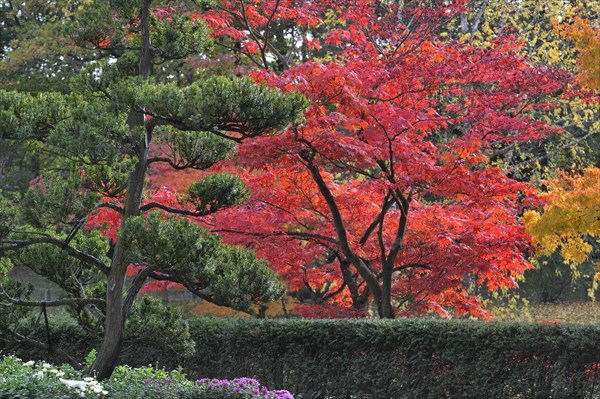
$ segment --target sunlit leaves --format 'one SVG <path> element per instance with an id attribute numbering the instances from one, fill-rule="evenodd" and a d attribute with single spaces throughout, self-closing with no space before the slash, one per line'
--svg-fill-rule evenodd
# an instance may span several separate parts
<path id="1" fill-rule="evenodd" d="M 529 211 L 524 214 L 524 219 L 527 226 L 527 230 L 533 239 L 539 254 L 549 256 L 560 247 L 562 257 L 568 262 L 576 264 L 584 263 L 593 247 L 586 240 L 587 236 L 598 238 L 600 234 L 600 169 L 593 167 L 586 170 L 583 176 L 570 178 L 563 176 L 563 180 L 557 180 L 552 183 L 553 190 L 548 194 L 548 202 L 544 207 L 543 214 L 533 211 Z"/>
<path id="2" fill-rule="evenodd" d="M 560 33 L 567 38 L 574 41 L 579 54 L 578 61 L 580 67 L 579 80 L 583 86 L 593 89 L 600 89 L 600 68 L 598 60 L 600 59 L 600 28 L 592 26 L 590 22 L 577 16 L 567 23 L 559 24 L 557 28 Z"/>

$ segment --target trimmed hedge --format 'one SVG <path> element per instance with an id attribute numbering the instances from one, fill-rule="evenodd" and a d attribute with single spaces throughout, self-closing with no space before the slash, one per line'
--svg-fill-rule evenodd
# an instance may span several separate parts
<path id="1" fill-rule="evenodd" d="M 268 385 L 284 388 L 302 398 L 477 398 L 585 398 L 600 397 L 600 371 L 596 365 L 600 364 L 600 327 L 594 326 L 531 324 L 514 324 L 411 319 L 407 320 L 262 320 L 194 320 L 190 329 L 198 347 L 194 362 L 186 366 L 187 373 L 226 378 L 241 375 L 253 376 Z"/>
<path id="2" fill-rule="evenodd" d="M 592 325 L 487 323 L 474 321 L 449 321 L 425 319 L 383 320 L 301 320 L 192 319 L 189 327 L 198 352 L 191 358 L 184 359 L 162 352 L 150 344 L 128 348 L 122 360 L 132 366 L 155 364 L 169 368 L 182 365 L 189 378 L 233 378 L 244 376 L 257 379 L 266 385 L 289 390 L 297 398 L 359 399 L 424 398 L 528 398 L 600 398 L 600 326 Z"/>

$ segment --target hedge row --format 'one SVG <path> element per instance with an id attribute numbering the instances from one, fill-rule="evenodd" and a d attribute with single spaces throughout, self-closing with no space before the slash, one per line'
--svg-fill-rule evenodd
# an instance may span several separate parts
<path id="1" fill-rule="evenodd" d="M 128 348 L 123 359 L 133 366 L 154 363 L 170 368 L 180 363 L 190 378 L 233 378 L 242 376 L 255 378 L 267 385 L 289 390 L 298 398 L 358 399 L 423 398 L 594 398 L 600 396 L 600 326 L 591 325 L 535 324 L 514 324 L 416 319 L 402 320 L 324 320 L 320 321 L 290 320 L 193 319 L 190 328 L 197 350 L 193 358 L 181 359 L 150 345 Z"/>
<path id="2" fill-rule="evenodd" d="M 254 376 L 268 385 L 284 388 L 304 398 L 494 398 L 583 398 L 600 397 L 600 350 L 600 327 L 590 326 L 523 324 L 496 324 L 476 322 L 413 319 L 409 320 L 377 321 L 237 320 L 194 320 L 191 329 L 198 351 L 193 361 L 186 366 L 188 373 L 226 378 L 238 375 Z"/>

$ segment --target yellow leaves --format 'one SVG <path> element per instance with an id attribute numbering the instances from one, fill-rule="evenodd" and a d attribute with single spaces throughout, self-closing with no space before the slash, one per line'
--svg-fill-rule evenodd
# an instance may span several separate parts
<path id="1" fill-rule="evenodd" d="M 551 64 L 555 64 L 559 62 L 561 60 L 561 56 L 559 52 L 556 48 L 551 48 L 546 51 L 546 55 Z"/>
<path id="2" fill-rule="evenodd" d="M 550 255 L 560 247 L 561 255 L 566 262 L 573 264 L 584 263 L 593 247 L 585 241 L 586 236 L 600 238 L 600 168 L 593 167 L 587 169 L 583 176 L 573 178 L 565 177 L 552 183 L 554 190 L 549 195 L 549 202 L 545 205 L 543 214 L 533 211 L 526 211 L 523 217 L 527 231 L 531 236 L 538 255 Z"/>

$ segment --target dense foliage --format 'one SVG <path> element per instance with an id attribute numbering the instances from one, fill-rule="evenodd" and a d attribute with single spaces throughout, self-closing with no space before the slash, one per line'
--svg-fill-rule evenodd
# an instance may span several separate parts
<path id="1" fill-rule="evenodd" d="M 578 4 L 560 1 L 451 1 L 323 0 L 319 2 L 293 0 L 185 1 L 62 0 L 49 1 L 0 2 L 0 73 L 0 115 L 0 141 L 6 147 L 0 161 L 10 165 L 26 151 L 35 154 L 26 161 L 37 176 L 28 184 L 14 184 L 14 166 L 0 168 L 0 186 L 11 186 L 0 198 L 0 306 L 7 310 L 0 318 L 0 330 L 14 339 L 59 354 L 77 366 L 77 361 L 47 339 L 34 339 L 19 332 L 20 322 L 28 313 L 20 307 L 39 308 L 48 332 L 50 308 L 65 306 L 84 329 L 105 334 L 93 368 L 101 379 L 110 376 L 130 329 L 143 331 L 142 317 L 128 324 L 138 292 L 178 286 L 205 300 L 263 317 L 266 303 L 290 291 L 301 304 L 295 314 L 313 317 L 351 317 L 373 315 L 384 318 L 435 312 L 443 316 L 491 317 L 477 293 L 516 288 L 518 279 L 533 266 L 527 256 L 531 242 L 521 218 L 535 196 L 535 179 L 558 168 L 592 164 L 599 122 L 594 63 L 589 61 L 597 52 L 597 29 L 589 23 L 598 11 L 593 3 L 570 25 Z M 55 300 L 32 300 L 33 287 L 5 278 L 13 266 L 25 267 L 59 285 L 62 297 Z M 173 314 L 146 300 L 138 306 L 153 324 L 152 332 L 180 329 Z M 590 244 L 568 232 L 560 237 L 565 258 L 580 261 Z M 557 249 L 556 231 L 542 225 L 542 235 L 530 223 L 529 231 L 547 256 Z M 588 187 L 584 199 L 593 207 L 598 185 Z M 597 217 L 592 209 L 581 220 L 586 226 Z M 544 220 L 531 211 L 527 221 Z M 574 216 L 559 212 L 569 224 Z"/>
<path id="2" fill-rule="evenodd" d="M 469 284 L 490 291 L 517 287 L 516 279 L 533 266 L 527 261 L 528 237 L 519 218 L 534 190 L 496 152 L 544 140 L 564 130 L 544 115 L 559 109 L 565 98 L 580 98 L 569 73 L 528 58 L 524 43 L 511 30 L 499 31 L 485 43 L 464 40 L 460 35 L 448 35 L 448 26 L 469 13 L 470 2 L 429 2 L 409 3 L 366 1 L 322 2 L 318 8 L 303 2 L 262 1 L 252 5 L 228 0 L 213 9 L 209 23 L 230 28 L 214 32 L 218 40 L 237 39 L 243 44 L 240 51 L 262 69 L 251 74 L 257 80 L 286 91 L 299 91 L 312 101 L 303 124 L 293 125 L 281 134 L 260 137 L 242 144 L 235 166 L 245 168 L 240 175 L 253 191 L 248 203 L 225 210 L 209 225 L 229 242 L 251 246 L 288 280 L 288 288 L 307 304 L 295 309 L 303 316 L 359 315 L 374 314 L 383 318 L 434 311 L 442 315 L 467 314 L 485 318 L 490 315 L 469 289 Z M 280 31 L 297 37 L 298 42 L 280 39 Z M 302 38 L 302 55 L 296 52 Z"/>

